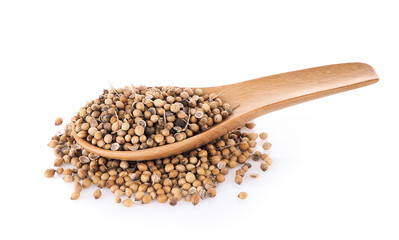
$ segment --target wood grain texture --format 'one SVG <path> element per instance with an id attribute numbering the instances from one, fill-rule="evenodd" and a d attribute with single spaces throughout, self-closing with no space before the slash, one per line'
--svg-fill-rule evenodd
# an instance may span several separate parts
<path id="1" fill-rule="evenodd" d="M 211 128 L 207 131 L 182 141 L 158 147 L 143 150 L 131 151 L 117 151 L 105 150 L 92 145 L 86 141 L 77 137 L 73 127 L 73 134 L 78 144 L 87 150 L 98 155 L 113 159 L 138 161 L 164 158 L 194 149 L 203 145 L 227 133 L 264 114 L 314 99 L 349 90 L 365 86 L 374 83 L 378 81 L 378 76 L 372 67 L 364 63 L 347 63 L 324 66 L 284 73 L 260 78 L 228 85 L 206 88 L 202 88 L 205 93 L 218 93 L 223 92 L 220 96 L 224 102 L 231 104 L 233 106 L 240 104 L 227 119 Z"/>

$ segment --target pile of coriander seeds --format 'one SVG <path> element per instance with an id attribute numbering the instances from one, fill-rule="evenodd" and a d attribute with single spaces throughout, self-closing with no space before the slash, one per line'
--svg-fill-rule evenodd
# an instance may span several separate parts
<path id="1" fill-rule="evenodd" d="M 115 196 L 115 202 L 130 207 L 136 204 L 146 204 L 154 200 L 174 206 L 182 199 L 196 205 L 202 200 L 216 196 L 216 187 L 225 180 L 225 176 L 232 170 L 236 172 L 235 183 L 241 184 L 247 171 L 256 164 L 265 172 L 273 162 L 267 153 L 254 150 L 256 146 L 261 140 L 265 151 L 272 146 L 267 140 L 267 133 L 248 133 L 239 128 L 199 148 L 171 157 L 148 161 L 125 161 L 114 159 L 109 159 L 90 153 L 77 144 L 72 134 L 73 122 L 78 136 L 101 148 L 119 151 L 131 151 L 154 147 L 183 140 L 203 131 L 225 119 L 235 109 L 227 103 L 223 103 L 219 94 L 206 95 L 199 89 L 168 87 L 158 87 L 148 88 L 143 86 L 137 87 L 130 86 L 124 88 L 107 90 L 97 99 L 88 103 L 64 127 L 64 131 L 56 134 L 48 144 L 54 151 L 55 156 L 54 167 L 45 171 L 45 177 L 61 176 L 65 182 L 73 183 L 74 187 L 71 196 L 72 201 L 78 199 L 83 189 L 96 187 L 92 194 L 94 199 L 100 199 L 105 189 L 109 189 Z M 237 197 L 244 200 L 248 195 L 242 191 Z M 254 129 L 254 123 L 246 123 L 246 129 Z M 55 125 L 62 125 L 62 119 L 56 118 Z M 257 174 L 249 173 L 250 178 L 256 178 Z M 140 125 L 145 130 L 136 132 Z M 183 136 L 180 140 L 179 134 Z"/>

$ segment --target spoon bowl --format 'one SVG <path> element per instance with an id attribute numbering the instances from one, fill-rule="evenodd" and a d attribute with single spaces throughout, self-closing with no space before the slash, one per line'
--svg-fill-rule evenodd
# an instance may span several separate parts
<path id="1" fill-rule="evenodd" d="M 255 79 L 228 85 L 214 87 L 202 88 L 203 92 L 208 94 L 213 93 L 221 93 L 221 99 L 232 106 L 238 106 L 229 117 L 220 123 L 215 125 L 208 130 L 179 142 L 142 150 L 130 151 L 115 151 L 102 149 L 93 145 L 76 135 L 75 126 L 72 127 L 72 133 L 77 143 L 88 151 L 98 155 L 112 159 L 138 161 L 158 159 L 176 155 L 199 147 L 237 128 L 241 127 L 246 123 L 254 119 L 267 113 L 307 101 L 345 91 L 369 85 L 378 81 L 378 76 L 372 67 L 364 63 L 345 63 L 324 66 L 289 72 Z"/>

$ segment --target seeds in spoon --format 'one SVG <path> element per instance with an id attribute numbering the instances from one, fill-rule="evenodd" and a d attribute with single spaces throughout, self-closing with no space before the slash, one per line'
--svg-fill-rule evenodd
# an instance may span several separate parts
<path id="1" fill-rule="evenodd" d="M 227 118 L 230 113 L 224 109 L 230 105 L 223 102 L 219 94 L 204 94 L 201 89 L 194 90 L 190 88 L 164 87 L 129 86 L 124 88 L 105 90 L 100 97 L 86 104 L 72 120 L 78 137 L 83 138 L 92 144 L 98 147 L 115 151 L 131 151 L 155 147 L 183 140 L 206 130 Z M 53 147 L 57 143 L 51 143 Z"/>

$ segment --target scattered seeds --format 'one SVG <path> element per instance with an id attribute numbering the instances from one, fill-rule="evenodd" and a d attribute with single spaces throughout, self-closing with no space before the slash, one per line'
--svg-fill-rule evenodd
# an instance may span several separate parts
<path id="1" fill-rule="evenodd" d="M 236 170 L 235 183 L 241 184 L 246 173 L 251 167 L 250 160 L 263 160 L 259 167 L 265 172 L 272 161 L 268 154 L 255 151 L 258 139 L 258 133 L 245 133 L 239 128 L 196 149 L 171 157 L 149 161 L 132 162 L 106 158 L 90 153 L 77 144 L 72 134 L 73 125 L 78 136 L 103 149 L 117 151 L 132 151 L 159 146 L 180 141 L 207 130 L 214 125 L 227 118 L 234 108 L 221 100 L 223 94 L 206 94 L 200 89 L 169 87 L 129 87 L 105 90 L 99 98 L 87 103 L 69 123 L 65 125 L 64 132 L 56 133 L 48 144 L 53 150 L 56 157 L 54 163 L 58 170 L 48 169 L 43 174 L 47 177 L 52 177 L 56 174 L 63 174 L 64 182 L 74 182 L 74 192 L 70 198 L 74 200 L 78 199 L 82 190 L 94 185 L 98 188 L 93 193 L 93 197 L 98 200 L 102 195 L 102 189 L 108 188 L 114 195 L 116 203 L 121 203 L 124 197 L 123 205 L 130 207 L 134 204 L 133 199 L 146 205 L 153 200 L 174 206 L 182 199 L 196 205 L 202 200 L 216 196 L 216 187 L 226 180 L 226 176 L 231 168 L 240 167 Z M 245 126 L 250 129 L 254 128 L 255 123 L 249 123 Z M 72 164 L 72 168 L 62 168 L 63 164 Z M 262 133 L 259 136 L 262 140 L 268 136 Z M 250 173 L 250 177 L 255 178 L 257 174 Z"/>

